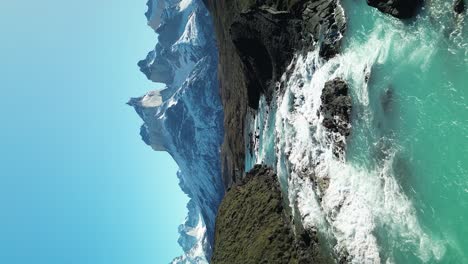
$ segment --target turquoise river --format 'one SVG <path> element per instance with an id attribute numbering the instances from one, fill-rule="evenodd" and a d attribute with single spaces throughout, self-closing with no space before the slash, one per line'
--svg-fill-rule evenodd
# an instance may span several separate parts
<path id="1" fill-rule="evenodd" d="M 258 114 L 251 119 L 250 131 L 254 135 L 260 136 L 253 156 L 246 156 L 246 170 L 256 163 L 267 163 L 275 168 L 292 205 L 302 217 L 304 224 L 316 227 L 329 241 L 329 248 L 338 252 L 344 250 L 351 255 L 354 263 L 468 263 L 468 30 L 465 13 L 457 16 L 453 11 L 453 1 L 427 0 L 416 18 L 402 21 L 370 8 L 364 1 L 346 0 L 342 2 L 347 19 L 347 29 L 343 39 L 343 48 L 341 54 L 327 62 L 318 60 L 316 51 L 299 58 L 287 83 L 285 93 L 277 96 L 269 107 L 262 100 Z M 325 82 L 336 77 L 344 78 L 349 84 L 353 103 L 351 135 L 346 139 L 347 147 L 345 159 L 337 162 L 331 153 L 315 114 L 319 108 L 321 88 Z M 328 190 L 321 194 L 313 183 L 298 176 L 301 171 L 307 171 L 313 166 L 317 180 L 322 174 L 330 180 Z"/>

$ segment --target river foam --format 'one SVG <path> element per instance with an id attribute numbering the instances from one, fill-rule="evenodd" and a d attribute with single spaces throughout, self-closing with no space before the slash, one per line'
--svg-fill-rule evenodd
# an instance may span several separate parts
<path id="1" fill-rule="evenodd" d="M 317 50 L 304 55 L 298 54 L 289 69 L 290 74 L 284 76 L 275 100 L 269 106 L 262 98 L 259 109 L 250 121 L 250 140 L 253 156 L 247 155 L 248 167 L 255 163 L 265 163 L 276 168 L 284 191 L 288 194 L 289 201 L 294 214 L 300 216 L 305 227 L 316 230 L 328 238 L 327 243 L 332 245 L 337 258 L 345 258 L 352 263 L 394 263 L 394 250 L 408 250 L 421 262 L 439 261 L 445 253 L 445 244 L 433 236 L 421 225 L 412 202 L 400 185 L 395 175 L 395 158 L 401 149 L 399 145 L 388 138 L 384 138 L 384 142 L 390 142 L 386 147 L 380 161 L 369 167 L 343 157 L 337 158 L 333 153 L 333 144 L 341 135 L 332 133 L 322 126 L 322 116 L 317 114 L 320 109 L 321 101 L 320 97 L 325 83 L 339 76 L 349 83 L 353 99 L 353 124 L 357 122 L 355 134 L 359 134 L 368 141 L 368 146 L 378 145 L 382 138 L 374 133 L 377 115 L 373 112 L 368 83 L 372 81 L 374 69 L 387 62 L 390 56 L 404 58 L 425 67 L 433 54 L 434 48 L 431 43 L 422 43 L 417 50 L 411 50 L 411 46 L 404 43 L 417 41 L 419 36 L 395 28 L 404 27 L 398 20 L 391 23 L 377 23 L 370 35 L 366 36 L 366 41 L 353 43 L 353 38 L 349 40 L 347 47 L 342 54 L 326 62 L 319 58 Z M 364 157 L 373 156 L 369 148 Z"/>

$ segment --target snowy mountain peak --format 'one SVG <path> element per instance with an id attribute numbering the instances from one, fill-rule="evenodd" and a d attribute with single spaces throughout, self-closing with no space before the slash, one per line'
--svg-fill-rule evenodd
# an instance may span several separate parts
<path id="1" fill-rule="evenodd" d="M 213 28 L 209 14 L 201 0 L 149 0 L 147 13 L 148 23 L 159 34 L 156 48 L 149 52 L 146 58 L 137 64 L 150 81 L 166 84 L 166 88 L 159 91 L 151 91 L 143 96 L 130 99 L 129 103 L 144 121 L 140 133 L 143 141 L 157 151 L 166 151 L 174 158 L 180 169 L 178 176 L 182 190 L 189 196 L 190 200 L 187 206 L 188 214 L 185 223 L 179 227 L 179 243 L 185 252 L 183 256 L 177 258 L 171 263 L 207 263 L 211 256 L 216 212 L 224 192 L 221 174 L 219 150 L 223 137 L 223 112 L 218 90 L 217 69 L 217 56 Z"/>

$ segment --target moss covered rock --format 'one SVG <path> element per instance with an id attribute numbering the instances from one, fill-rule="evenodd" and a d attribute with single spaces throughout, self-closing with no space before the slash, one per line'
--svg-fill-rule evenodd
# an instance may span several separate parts
<path id="1" fill-rule="evenodd" d="M 211 264 L 231 264 L 312 263 L 325 263 L 315 252 L 314 248 L 317 244 L 315 236 L 302 231 L 294 233 L 290 215 L 284 207 L 284 202 L 275 173 L 265 166 L 256 165 L 239 184 L 232 187 L 227 193 L 219 209 L 216 225 L 214 250 Z"/>

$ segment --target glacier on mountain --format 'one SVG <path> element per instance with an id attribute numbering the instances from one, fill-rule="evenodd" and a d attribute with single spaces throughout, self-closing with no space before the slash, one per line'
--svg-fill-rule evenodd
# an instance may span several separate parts
<path id="1" fill-rule="evenodd" d="M 158 91 L 151 91 L 141 97 L 130 99 L 129 103 L 144 121 L 140 131 L 143 141 L 157 151 L 167 151 L 174 159 L 179 167 L 178 177 L 182 189 L 191 199 L 187 205 L 188 213 L 185 223 L 179 227 L 179 243 L 184 251 L 184 255 L 174 259 L 172 263 L 208 263 L 212 250 L 216 212 L 224 193 L 224 186 L 222 181 L 219 150 L 223 139 L 223 111 L 219 93 L 217 75 L 217 53 L 212 22 L 208 11 L 201 0 L 149 0 L 146 15 L 149 26 L 153 28 L 158 35 L 158 41 L 155 49 L 149 52 L 146 58 L 137 64 L 150 81 L 166 84 L 166 88 Z"/>

